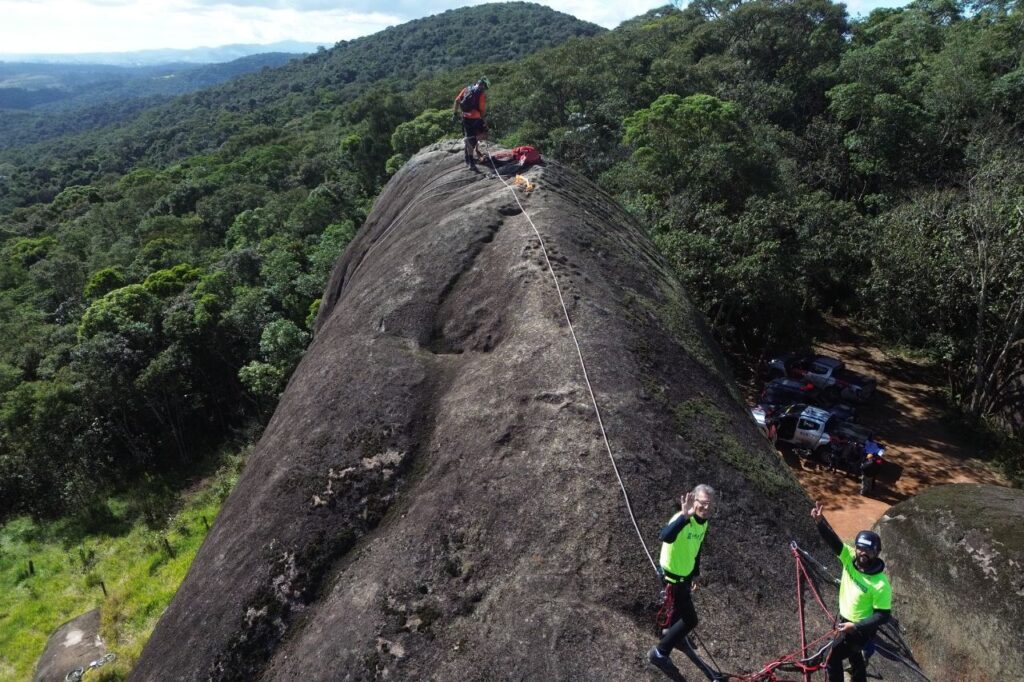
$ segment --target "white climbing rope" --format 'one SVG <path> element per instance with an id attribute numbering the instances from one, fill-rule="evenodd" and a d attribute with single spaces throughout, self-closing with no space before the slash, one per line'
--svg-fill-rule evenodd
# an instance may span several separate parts
<path id="1" fill-rule="evenodd" d="M 655 571 L 658 572 L 658 568 L 645 542 L 632 509 L 628 494 L 611 449 L 596 396 L 591 383 L 581 348 L 562 293 L 558 279 L 553 269 L 544 240 L 531 217 L 522 204 L 513 186 L 506 181 L 496 167 L 492 158 L 488 153 L 487 157 L 497 177 L 512 194 L 519 208 L 530 224 L 540 244 L 546 265 L 553 281 L 557 295 L 565 317 L 572 340 L 575 346 L 585 382 L 590 395 L 606 451 L 619 484 L 625 502 L 626 508 L 644 552 Z"/>

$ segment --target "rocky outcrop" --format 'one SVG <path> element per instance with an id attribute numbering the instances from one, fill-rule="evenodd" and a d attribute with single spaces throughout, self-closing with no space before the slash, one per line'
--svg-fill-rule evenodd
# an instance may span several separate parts
<path id="1" fill-rule="evenodd" d="M 652 644 L 657 581 L 631 522 L 597 425 L 574 346 L 533 228 L 507 188 L 496 177 L 464 168 L 458 143 L 432 147 L 413 158 L 389 183 L 359 234 L 340 259 L 325 293 L 313 341 L 230 498 L 132 674 L 134 680 L 322 680 L 657 679 L 643 655 Z M 641 229 L 597 185 L 558 164 L 527 170 L 537 189 L 519 196 L 543 236 L 578 336 L 622 478 L 644 539 L 656 554 L 656 533 L 674 511 L 680 493 L 703 481 L 721 490 L 720 513 L 711 523 L 703 564 L 705 585 L 697 597 L 702 637 L 725 668 L 753 668 L 796 645 L 790 539 L 812 546 L 818 541 L 807 512 L 811 504 L 746 414 L 719 355 L 677 281 Z"/>
<path id="2" fill-rule="evenodd" d="M 933 682 L 983 682 L 1024 679 L 1024 491 L 979 484 L 958 484 L 936 487 L 891 508 L 878 524 L 895 596 L 894 612 L 908 632 L 908 640 Z"/>
<path id="3" fill-rule="evenodd" d="M 44 651 L 37 664 L 33 682 L 63 682 L 67 674 L 76 668 L 85 667 L 91 662 L 100 658 L 107 652 L 100 635 L 100 609 L 94 609 L 63 624 L 50 636 Z"/>

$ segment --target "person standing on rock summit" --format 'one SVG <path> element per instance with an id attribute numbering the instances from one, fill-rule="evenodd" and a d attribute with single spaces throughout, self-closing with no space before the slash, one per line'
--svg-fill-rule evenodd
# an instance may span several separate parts
<path id="1" fill-rule="evenodd" d="M 471 168 L 475 168 L 476 160 L 484 161 L 485 157 L 479 151 L 478 142 L 487 138 L 487 125 L 483 118 L 486 111 L 486 93 L 490 85 L 489 79 L 484 75 L 475 83 L 468 85 L 457 94 L 453 106 L 453 118 L 457 121 L 461 118 L 464 133 L 465 151 L 465 161 Z"/>
<path id="2" fill-rule="evenodd" d="M 884 570 L 886 565 L 880 558 L 881 538 L 869 529 L 858 532 L 853 546 L 844 544 L 824 518 L 822 505 L 818 502 L 811 512 L 821 536 L 839 558 L 843 568 L 839 591 L 839 629 L 827 665 L 829 682 L 844 682 L 843 661 L 849 659 L 851 668 L 850 682 L 866 682 L 867 678 L 863 649 L 870 643 L 878 629 L 891 619 L 891 586 Z"/>
<path id="3" fill-rule="evenodd" d="M 664 671 L 675 670 L 670 655 L 673 648 L 688 647 L 686 637 L 699 623 L 691 596 L 700 570 L 700 552 L 707 529 L 708 520 L 713 511 L 716 494 L 711 486 L 700 484 L 681 498 L 681 510 L 673 516 L 659 534 L 661 542 L 660 566 L 665 592 L 665 599 L 660 616 L 659 626 L 664 627 L 662 639 L 648 653 L 648 661 Z"/>

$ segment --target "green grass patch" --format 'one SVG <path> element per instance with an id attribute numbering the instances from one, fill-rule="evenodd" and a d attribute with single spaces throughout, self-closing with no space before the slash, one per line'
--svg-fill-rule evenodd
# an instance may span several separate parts
<path id="1" fill-rule="evenodd" d="M 89 511 L 89 519 L 78 518 L 41 522 L 26 518 L 12 519 L 0 529 L 0 682 L 30 680 L 50 634 L 63 623 L 94 608 L 101 607 L 101 634 L 108 648 L 119 656 L 115 662 L 90 674 L 92 682 L 126 679 L 160 616 L 181 583 L 222 504 L 238 478 L 244 458 L 237 454 L 225 457 L 219 469 L 186 493 L 165 493 L 158 508 L 166 515 L 157 514 L 148 503 L 140 504 L 140 500 L 151 500 L 153 484 L 143 492 L 109 498 Z"/>

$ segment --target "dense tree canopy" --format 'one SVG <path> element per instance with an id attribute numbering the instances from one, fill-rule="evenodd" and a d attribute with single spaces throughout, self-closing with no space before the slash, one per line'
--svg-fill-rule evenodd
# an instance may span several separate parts
<path id="1" fill-rule="evenodd" d="M 976 419 L 999 417 L 1019 399 L 1024 368 L 1024 177 L 1020 112 L 1024 110 L 1024 24 L 1015 3 L 965 5 L 943 0 L 921 0 L 850 23 L 842 6 L 823 0 L 700 1 L 680 10 L 664 7 L 605 32 L 532 4 L 484 5 L 421 20 L 150 109 L 129 124 L 0 153 L 0 516 L 19 509 L 48 514 L 75 503 L 102 479 L 128 480 L 154 468 L 188 465 L 198 452 L 247 424 L 267 419 L 310 337 L 310 327 L 330 266 L 361 224 L 384 180 L 421 146 L 457 132 L 448 119 L 454 92 L 484 72 L 492 78 L 489 115 L 495 135 L 506 143 L 528 143 L 598 180 L 646 226 L 733 357 L 753 359 L 767 349 L 809 341 L 808 320 L 827 312 L 858 316 L 892 342 L 919 349 L 945 362 L 953 400 Z"/>

